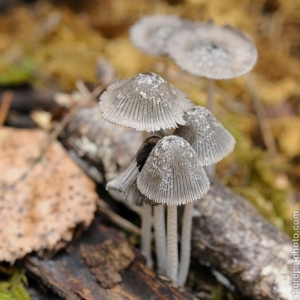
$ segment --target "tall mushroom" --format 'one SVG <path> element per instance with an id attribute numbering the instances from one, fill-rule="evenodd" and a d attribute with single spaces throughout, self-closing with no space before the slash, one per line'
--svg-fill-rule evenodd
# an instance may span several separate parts
<path id="1" fill-rule="evenodd" d="M 163 78 L 156 74 L 151 72 L 146 72 L 137 75 L 130 79 L 121 81 L 113 84 L 101 95 L 99 105 L 103 118 L 113 123 L 128 127 L 136 128 L 136 130 L 148 132 L 155 132 L 168 129 L 177 128 L 178 124 L 183 125 L 185 124 L 183 117 L 185 111 L 190 107 L 190 103 L 186 98 L 185 94 L 166 82 Z M 147 248 L 142 249 L 146 255 L 147 260 L 151 266 L 151 258 L 147 255 L 151 252 L 149 248 L 150 242 L 144 241 L 150 239 L 151 235 L 151 226 L 149 227 L 151 220 L 151 210 L 147 204 L 143 201 L 142 223 L 142 232 L 147 234 L 142 236 L 142 246 L 147 244 Z M 149 229 L 143 228 L 144 225 Z M 155 210 L 163 209 L 163 207 Z"/>
<path id="2" fill-rule="evenodd" d="M 199 199 L 206 194 L 209 188 L 209 181 L 196 153 L 187 141 L 177 136 L 172 135 L 162 138 L 156 145 L 151 152 L 145 163 L 143 168 L 137 179 L 137 187 L 146 197 L 155 202 L 161 204 L 165 204 L 168 206 L 167 227 L 167 274 L 173 281 L 177 281 L 178 266 L 177 219 L 177 205 L 185 205 Z"/>
<path id="3" fill-rule="evenodd" d="M 237 29 L 232 26 L 228 25 L 221 27 L 216 26 L 212 20 L 205 24 L 198 23 L 193 26 L 189 26 L 182 28 L 172 35 L 168 41 L 168 51 L 169 55 L 180 68 L 194 75 L 208 78 L 207 108 L 214 113 L 214 80 L 221 79 L 230 79 L 238 77 L 247 73 L 253 68 L 257 60 L 258 56 L 256 48 L 251 38 L 246 32 Z M 215 172 L 214 166 L 206 167 L 208 173 L 213 176 Z"/>
<path id="4" fill-rule="evenodd" d="M 180 126 L 175 130 L 174 134 L 184 138 L 192 147 L 196 152 L 202 166 L 211 165 L 219 161 L 230 153 L 233 149 L 235 145 L 235 139 L 222 125 L 213 115 L 209 110 L 201 106 L 197 106 L 189 110 L 184 117 L 187 123 L 185 126 Z M 181 251 L 181 255 L 178 279 L 179 284 L 184 285 L 187 277 L 190 261 L 190 249 L 192 225 L 193 203 L 191 203 L 185 206 L 182 224 Z"/>

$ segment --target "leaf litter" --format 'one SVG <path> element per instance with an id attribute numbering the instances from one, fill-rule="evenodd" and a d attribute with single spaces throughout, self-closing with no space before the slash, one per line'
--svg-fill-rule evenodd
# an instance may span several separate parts
<path id="1" fill-rule="evenodd" d="M 0 162 L 2 173 L 0 180 L 0 215 L 1 223 L 6 225 L 0 227 L 0 261 L 5 261 L 13 263 L 18 259 L 33 251 L 54 251 L 59 249 L 72 239 L 72 234 L 76 226 L 80 224 L 87 227 L 93 219 L 96 208 L 96 202 L 97 196 L 94 190 L 94 185 L 69 157 L 61 145 L 57 142 L 52 143 L 45 152 L 41 160 L 32 166 L 39 154 L 47 136 L 45 132 L 38 130 L 23 130 L 3 128 L 0 131 Z"/>

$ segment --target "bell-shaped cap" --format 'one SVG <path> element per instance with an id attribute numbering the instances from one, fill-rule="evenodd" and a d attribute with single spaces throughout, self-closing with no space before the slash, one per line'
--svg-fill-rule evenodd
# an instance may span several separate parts
<path id="1" fill-rule="evenodd" d="M 250 36 L 245 32 L 228 25 L 221 27 L 216 26 L 212 21 L 204 24 L 199 23 L 198 26 L 188 26 L 179 30 L 168 39 L 167 50 L 169 55 L 180 68 L 194 75 L 201 76 L 212 79 L 231 79 L 248 73 L 254 66 L 257 60 L 258 56 L 256 48 Z"/>
<path id="2" fill-rule="evenodd" d="M 149 199 L 145 196 L 141 194 L 136 185 L 136 181 L 138 176 L 144 165 L 147 158 L 159 139 L 159 137 L 154 136 L 147 139 L 142 145 L 135 156 L 128 168 L 124 170 L 121 174 L 114 179 L 109 182 L 106 187 L 107 190 L 115 190 L 124 194 L 124 197 L 127 202 L 132 205 L 140 205 L 144 202 L 148 204 L 153 205 Z"/>
<path id="3" fill-rule="evenodd" d="M 154 15 L 144 16 L 133 25 L 130 30 L 130 39 L 132 43 L 135 47 L 148 54 L 155 55 L 155 56 L 166 55 L 166 42 L 171 35 L 179 28 L 183 26 L 184 20 L 174 15 L 170 15 L 156 14 Z"/>
<path id="4" fill-rule="evenodd" d="M 137 179 L 137 186 L 141 193 L 151 200 L 159 204 L 176 205 L 180 205 L 195 201 L 207 193 L 209 186 L 209 181 L 196 153 L 187 141 L 177 136 L 172 135 L 162 138 L 156 145 L 151 152 L 145 163 L 143 168 Z"/>
<path id="5" fill-rule="evenodd" d="M 163 78 L 156 74 L 151 72 L 141 73 L 128 80 L 126 80 L 110 85 L 104 93 L 100 97 L 99 105 L 103 118 L 113 123 L 127 127 L 131 127 L 137 130 L 142 131 L 154 132 L 163 129 L 178 128 L 177 124 L 184 125 L 185 123 L 183 118 L 184 112 L 191 106 L 185 94 L 166 82 Z"/>
<path id="6" fill-rule="evenodd" d="M 184 117 L 187 123 L 185 126 L 180 126 L 175 130 L 174 134 L 183 138 L 191 145 L 198 155 L 201 165 L 205 166 L 214 164 L 229 154 L 234 148 L 235 144 L 235 140 L 231 133 L 223 127 L 223 126 L 208 109 L 200 106 L 195 106 L 186 113 Z"/>

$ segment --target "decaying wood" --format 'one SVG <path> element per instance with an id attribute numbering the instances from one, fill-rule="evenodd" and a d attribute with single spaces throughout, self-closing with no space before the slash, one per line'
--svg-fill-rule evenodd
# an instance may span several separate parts
<path id="1" fill-rule="evenodd" d="M 119 239 L 110 239 L 95 245 L 81 245 L 79 253 L 94 275 L 100 283 L 102 287 L 107 289 L 112 287 L 121 282 L 122 282 L 122 278 L 120 272 L 127 268 L 133 261 L 135 257 L 135 255 L 129 244 L 125 240 Z"/>
<path id="2" fill-rule="evenodd" d="M 291 299 L 291 242 L 285 234 L 265 220 L 247 200 L 235 194 L 217 182 L 214 182 L 207 196 L 199 202 L 197 207 L 198 215 L 194 218 L 193 235 L 193 256 L 200 261 L 207 263 L 227 277 L 242 294 L 258 300 L 276 300 Z M 140 145 L 140 139 L 134 138 L 132 130 L 126 128 L 117 133 L 115 124 L 109 127 L 105 122 L 105 136 L 103 132 L 104 124 L 96 107 L 95 107 L 79 111 L 66 132 L 68 146 L 82 158 L 88 158 L 87 171 L 93 178 L 93 172 L 89 171 L 99 165 L 108 165 L 103 170 L 110 180 L 119 171 L 128 165 L 131 158 Z M 107 153 L 115 153 L 109 156 L 109 162 L 107 162 Z"/>
<path id="3" fill-rule="evenodd" d="M 289 237 L 265 220 L 247 200 L 235 194 L 219 183 L 213 182 L 207 196 L 197 202 L 197 210 L 200 215 L 194 218 L 193 229 L 193 256 L 199 260 L 207 262 L 214 268 L 221 272 L 226 277 L 246 296 L 252 297 L 250 299 L 269 300 L 282 300 L 291 299 L 292 283 L 292 275 L 291 242 Z"/>
<path id="4" fill-rule="evenodd" d="M 162 300 L 176 299 L 189 300 L 194 299 L 191 295 L 170 285 L 170 283 L 161 279 L 152 271 L 145 266 L 145 261 L 139 252 L 133 250 L 125 240 L 121 238 L 115 230 L 104 226 L 96 219 L 88 231 L 78 240 L 73 242 L 67 250 L 67 253 L 62 253 L 52 260 L 42 260 L 35 257 L 28 257 L 25 262 L 25 265 L 30 274 L 37 278 L 57 295 L 64 299 L 77 300 L 147 300 L 151 299 Z M 108 288 L 104 288 L 99 284 L 94 272 L 87 266 L 99 265 L 100 260 L 102 265 L 110 263 L 114 254 L 117 261 L 111 269 L 118 265 L 119 271 L 119 261 L 123 260 L 122 269 L 124 270 L 119 272 L 121 281 L 120 283 L 116 283 Z M 115 244 L 118 240 L 125 248 L 119 247 L 115 251 L 113 255 L 98 255 L 95 251 L 101 249 L 102 253 L 108 251 L 111 247 L 115 249 Z M 82 258 L 84 254 L 87 265 Z M 101 273 L 100 267 L 97 274 Z M 88 254 L 86 249 L 90 249 Z"/>

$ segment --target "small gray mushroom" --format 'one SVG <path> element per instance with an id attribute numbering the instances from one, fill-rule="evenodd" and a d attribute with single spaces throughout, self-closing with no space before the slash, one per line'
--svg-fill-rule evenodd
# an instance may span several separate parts
<path id="1" fill-rule="evenodd" d="M 223 127 L 223 126 L 208 109 L 200 106 L 195 106 L 186 113 L 184 117 L 185 121 L 187 122 L 185 126 L 180 126 L 175 130 L 174 134 L 183 138 L 191 145 L 198 155 L 201 162 L 202 166 L 206 166 L 214 164 L 218 162 L 230 153 L 234 149 L 235 143 L 235 139 L 228 130 Z"/>
<path id="2" fill-rule="evenodd" d="M 200 23 L 196 26 L 181 28 L 168 40 L 168 53 L 178 66 L 192 74 L 212 79 L 231 79 L 248 73 L 256 63 L 258 56 L 256 48 L 251 38 L 246 32 L 237 29 L 232 26 L 228 25 L 221 27 L 216 26 L 212 21 L 205 23 Z"/>
<path id="3" fill-rule="evenodd" d="M 177 281 L 178 267 L 177 230 L 177 206 L 183 204 L 192 205 L 192 203 L 205 195 L 209 188 L 209 181 L 196 153 L 187 141 L 177 136 L 171 135 L 160 140 L 153 149 L 148 157 L 142 170 L 137 179 L 137 185 L 141 193 L 157 203 L 168 205 L 167 228 L 167 275 L 175 282 Z"/>
<path id="4" fill-rule="evenodd" d="M 131 127 L 137 130 L 146 132 L 145 137 L 148 136 L 147 132 L 163 132 L 178 127 L 178 123 L 184 126 L 185 122 L 182 115 L 192 106 L 190 101 L 186 99 L 186 95 L 181 91 L 166 82 L 163 78 L 156 74 L 151 72 L 146 72 L 137 75 L 130 79 L 121 81 L 111 85 L 107 89 L 100 97 L 99 107 L 102 113 L 102 117 L 110 122 L 127 127 Z M 125 174 L 121 177 L 110 183 L 108 187 L 120 190 L 124 189 L 125 194 L 130 196 L 130 203 L 138 202 L 142 202 L 142 231 L 141 244 L 150 246 L 146 249 L 142 249 L 146 255 L 148 266 L 151 266 L 150 244 L 151 230 L 152 209 L 148 207 L 147 201 L 142 201 L 139 192 L 134 187 L 134 179 L 138 172 L 135 168 L 135 165 L 131 165 Z M 164 215 L 158 211 L 164 208 L 155 208 L 153 214 L 157 214 L 156 219 Z M 129 180 L 130 184 L 122 187 Z M 164 224 L 164 220 L 160 220 L 160 224 Z M 158 258 L 159 261 L 163 261 L 163 259 Z M 163 270 L 163 266 L 159 269 Z"/>
<path id="5" fill-rule="evenodd" d="M 219 161 L 230 153 L 233 149 L 235 145 L 235 139 L 222 125 L 213 115 L 209 110 L 201 106 L 197 106 L 189 110 L 184 117 L 187 123 L 185 126 L 180 126 L 175 130 L 174 134 L 184 138 L 192 147 L 196 152 L 199 158 L 201 165 L 205 166 L 209 166 Z M 178 279 L 179 284 L 184 285 L 188 274 L 188 270 L 190 262 L 190 247 L 192 223 L 193 211 L 193 205 L 185 206 L 182 224 L 181 245 L 182 245 Z"/>
<path id="6" fill-rule="evenodd" d="M 207 23 L 195 23 L 194 25 L 186 26 L 180 29 L 168 39 L 167 47 L 170 58 L 182 69 L 194 75 L 208 78 L 207 107 L 210 111 L 214 112 L 214 80 L 227 79 L 235 78 L 243 75 L 251 71 L 258 59 L 258 53 L 253 41 L 247 33 L 232 26 L 226 25 L 222 27 L 216 26 L 212 20 Z"/>
<path id="7" fill-rule="evenodd" d="M 184 112 L 190 108 L 191 106 L 184 93 L 166 82 L 163 78 L 156 74 L 151 72 L 146 72 L 137 75 L 130 79 L 121 81 L 111 85 L 107 89 L 100 97 L 99 105 L 103 118 L 112 123 L 118 124 L 127 127 L 131 127 L 141 131 L 154 132 L 164 129 L 177 128 L 177 124 L 185 125 L 183 117 Z"/>
<path id="8" fill-rule="evenodd" d="M 136 181 L 138 176 L 142 169 L 147 158 L 154 147 L 160 138 L 155 136 L 152 136 L 145 141 L 141 146 L 128 168 L 122 172 L 119 176 L 109 182 L 108 183 L 106 189 L 109 190 L 113 189 L 123 193 L 126 201 L 132 205 L 143 205 L 143 209 L 141 211 L 141 248 L 147 260 L 147 266 L 151 268 L 152 267 L 151 248 L 152 209 L 152 206 L 157 204 L 149 199 L 138 190 Z"/>
<path id="9" fill-rule="evenodd" d="M 184 25 L 184 20 L 174 15 L 170 15 L 156 14 L 154 15 L 144 16 L 133 25 L 130 30 L 130 39 L 132 43 L 135 47 L 148 54 L 156 56 L 166 55 L 166 43 L 169 37 L 178 29 Z"/>

